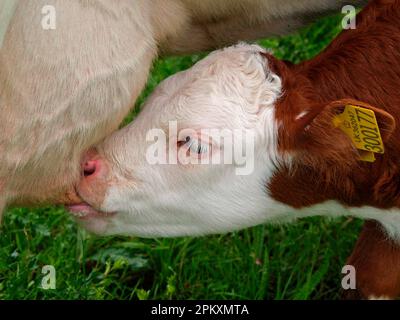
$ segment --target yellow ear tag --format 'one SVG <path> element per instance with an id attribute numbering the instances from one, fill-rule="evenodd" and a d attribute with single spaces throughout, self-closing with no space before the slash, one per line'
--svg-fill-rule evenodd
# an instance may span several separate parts
<path id="1" fill-rule="evenodd" d="M 333 118 L 333 122 L 334 126 L 339 128 L 350 138 L 357 149 L 363 150 L 360 154 L 360 160 L 374 163 L 375 159 L 374 153 L 384 154 L 384 147 L 377 121 L 374 113 L 372 110 L 352 105 L 346 105 L 343 113 L 338 115 Z"/>

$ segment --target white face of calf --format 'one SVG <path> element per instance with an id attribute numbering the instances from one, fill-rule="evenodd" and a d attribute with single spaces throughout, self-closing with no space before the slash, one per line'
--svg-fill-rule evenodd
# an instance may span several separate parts
<path id="1" fill-rule="evenodd" d="M 213 53 L 190 69 L 175 75 L 161 83 L 149 99 L 138 117 L 133 123 L 109 137 L 94 150 L 89 151 L 83 162 L 84 174 L 76 190 L 85 202 L 69 208 L 89 230 L 101 234 L 121 234 L 148 237 L 198 235 L 231 231 L 267 222 L 284 221 L 311 215 L 335 216 L 350 215 L 380 221 L 390 237 L 400 239 L 400 217 L 398 209 L 389 210 L 380 207 L 380 199 L 370 198 L 363 200 L 366 195 L 373 195 L 373 189 L 382 186 L 382 181 L 371 176 L 371 166 L 360 163 L 359 154 L 347 135 L 334 125 L 334 116 L 342 112 L 347 104 L 373 110 L 385 144 L 396 127 L 394 118 L 385 111 L 353 99 L 345 99 L 321 103 L 311 83 L 290 66 L 266 54 L 261 47 L 244 44 Z M 365 186 L 366 177 L 372 190 L 358 194 L 359 185 Z M 360 208 L 360 201 L 369 205 Z"/>
<path id="2" fill-rule="evenodd" d="M 238 45 L 211 54 L 189 70 L 179 73 L 162 82 L 149 99 L 138 117 L 133 123 L 111 136 L 102 144 L 88 154 L 85 160 L 85 174 L 77 190 L 87 204 L 83 204 L 71 208 L 89 230 L 103 234 L 125 234 L 145 237 L 195 235 L 224 232 L 258 224 L 277 216 L 279 205 L 267 195 L 266 185 L 274 171 L 276 160 L 276 148 L 277 132 L 274 116 L 274 104 L 281 94 L 281 80 L 270 71 L 266 57 L 260 55 L 263 49 L 254 45 Z"/>

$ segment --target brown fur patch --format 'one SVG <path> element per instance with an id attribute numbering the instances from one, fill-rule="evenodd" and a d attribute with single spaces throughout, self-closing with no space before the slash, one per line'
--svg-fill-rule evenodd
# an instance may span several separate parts
<path id="1" fill-rule="evenodd" d="M 400 122 L 400 1 L 377 0 L 371 2 L 357 17 L 357 28 L 353 30 L 344 30 L 323 52 L 313 59 L 298 65 L 290 65 L 267 56 L 271 67 L 282 79 L 284 93 L 276 107 L 276 119 L 279 125 L 279 152 L 291 155 L 291 163 L 281 166 L 267 187 L 272 197 L 296 208 L 303 208 L 329 200 L 335 200 L 347 206 L 371 206 L 379 208 L 400 208 L 400 129 L 394 125 Z M 348 292 L 347 297 L 360 297 L 378 296 L 395 297 L 400 294 L 400 245 L 388 239 L 377 222 L 367 222 L 355 249 L 348 263 L 356 266 L 358 293 Z M 348 103 L 359 105 L 374 110 L 381 130 L 385 145 L 385 155 L 377 155 L 374 163 L 358 161 L 358 152 L 352 144 L 349 138 L 332 124 L 332 118 Z"/>

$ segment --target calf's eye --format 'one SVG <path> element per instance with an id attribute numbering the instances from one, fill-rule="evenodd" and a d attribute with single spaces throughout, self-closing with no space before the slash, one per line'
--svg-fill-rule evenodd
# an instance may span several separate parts
<path id="1" fill-rule="evenodd" d="M 184 140 L 178 142 L 178 146 L 180 147 L 183 146 L 187 147 L 188 151 L 198 154 L 203 154 L 208 152 L 209 148 L 209 147 L 207 144 L 203 143 L 197 139 L 189 136 L 186 136 Z"/>
<path id="2" fill-rule="evenodd" d="M 195 139 L 191 139 L 189 136 L 189 140 L 187 143 L 191 151 L 198 154 L 203 154 L 208 152 L 208 145 L 204 144 L 202 144 L 199 140 Z"/>

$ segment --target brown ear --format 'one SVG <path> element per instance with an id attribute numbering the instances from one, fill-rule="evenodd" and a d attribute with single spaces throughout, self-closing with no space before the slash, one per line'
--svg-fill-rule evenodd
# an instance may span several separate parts
<path id="1" fill-rule="evenodd" d="M 372 106 L 364 102 L 352 99 L 342 99 L 340 100 L 334 101 L 324 106 L 315 106 L 309 110 L 305 110 L 304 115 L 296 119 L 297 123 L 293 126 L 296 128 L 298 136 L 302 135 L 301 131 L 306 132 L 316 123 L 323 122 L 320 124 L 326 124 L 329 130 L 330 125 L 325 121 L 333 122 L 333 117 L 342 113 L 347 105 L 352 105 L 368 109 L 373 111 L 375 115 L 378 124 L 382 139 L 384 142 L 388 140 L 395 129 L 396 125 L 394 117 L 386 111 Z"/>
<path id="2" fill-rule="evenodd" d="M 394 131 L 396 127 L 396 122 L 393 116 L 389 113 L 379 108 L 370 105 L 364 102 L 352 99 L 343 99 L 341 100 L 335 101 L 329 104 L 328 107 L 329 108 L 337 109 L 339 112 L 343 112 L 345 105 L 352 105 L 357 106 L 371 110 L 374 112 L 379 128 L 383 142 L 387 142 Z"/>
<path id="3" fill-rule="evenodd" d="M 350 138 L 340 129 L 335 127 L 333 119 L 338 115 L 342 113 L 347 105 L 352 105 L 372 110 L 375 114 L 383 142 L 387 142 L 395 128 L 395 119 L 388 112 L 363 102 L 352 99 L 341 99 L 325 105 L 316 104 L 311 106 L 295 118 L 287 135 L 292 136 L 292 150 L 308 152 L 310 155 L 319 155 L 327 161 L 345 161 L 346 158 L 349 159 L 357 152 Z"/>

